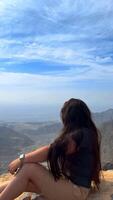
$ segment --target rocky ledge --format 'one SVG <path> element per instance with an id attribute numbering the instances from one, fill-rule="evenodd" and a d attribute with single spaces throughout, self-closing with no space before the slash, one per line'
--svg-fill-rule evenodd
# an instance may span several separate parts
<path id="1" fill-rule="evenodd" d="M 102 180 L 101 187 L 99 192 L 91 192 L 91 194 L 89 196 L 88 200 L 113 200 L 113 170 L 107 170 L 109 171 L 104 171 L 103 174 Z M 23 194 L 15 200 L 41 200 L 45 199 L 43 197 L 39 197 L 34 194 L 26 193 Z M 4 181 L 9 181 L 11 179 L 11 175 L 7 174 L 3 174 L 5 175 L 0 176 L 0 185 L 4 183 L 6 182 Z"/>

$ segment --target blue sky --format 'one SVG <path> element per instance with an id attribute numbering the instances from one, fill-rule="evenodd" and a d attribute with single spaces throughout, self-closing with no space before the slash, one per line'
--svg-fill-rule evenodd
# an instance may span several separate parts
<path id="1" fill-rule="evenodd" d="M 102 110 L 113 107 L 113 24 L 113 0 L 99 0 L 98 2 L 94 0 L 53 0 L 24 0 L 1 0 L 0 3 L 0 105 L 27 105 L 62 105 L 65 100 L 72 97 L 81 98 L 95 111 Z"/>

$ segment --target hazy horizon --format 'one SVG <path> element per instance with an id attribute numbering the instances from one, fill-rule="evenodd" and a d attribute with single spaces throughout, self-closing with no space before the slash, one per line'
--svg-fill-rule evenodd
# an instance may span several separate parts
<path id="1" fill-rule="evenodd" d="M 52 105 L 45 105 L 47 106 L 41 105 L 40 106 L 34 105 L 2 105 L 2 108 L 0 105 L 0 122 L 38 122 L 55 121 L 60 121 L 60 112 L 61 106 L 59 105 L 56 106 Z M 95 109 L 90 109 L 92 113 L 102 112 L 111 109 L 113 109 L 113 107 L 105 107 L 107 108 Z"/>

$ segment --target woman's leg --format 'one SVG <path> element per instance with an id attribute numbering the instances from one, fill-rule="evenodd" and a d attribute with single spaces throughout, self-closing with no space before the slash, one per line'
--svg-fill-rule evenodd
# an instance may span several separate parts
<path id="1" fill-rule="evenodd" d="M 35 192 L 40 193 L 37 183 L 37 179 L 36 182 L 35 179 L 39 178 L 38 177 L 37 175 L 37 171 L 36 170 L 38 165 L 34 164 L 25 164 L 23 167 L 15 177 L 13 177 L 9 184 L 5 188 L 5 184 L 2 189 L 5 189 L 1 192 L 0 196 L 0 200 L 11 200 L 15 198 L 21 194 L 22 193 L 29 189 L 30 192 Z M 35 187 L 33 187 L 33 185 L 34 183 Z M 35 181 L 36 183 L 36 184 L 35 186 Z M 33 182 L 33 184 L 31 183 Z"/>
<path id="2" fill-rule="evenodd" d="M 30 181 L 29 182 L 27 188 L 26 187 L 25 192 L 40 193 L 36 191 L 38 191 L 38 190 L 36 186 Z M 6 181 L 5 183 L 0 186 L 0 193 L 8 186 L 11 181 Z"/>
<path id="3" fill-rule="evenodd" d="M 36 191 L 34 192 L 38 193 L 42 193 L 48 200 L 63 200 L 61 199 L 70 200 L 79 200 L 83 199 L 81 195 L 81 193 L 79 187 L 74 188 L 72 183 L 68 181 L 62 179 L 56 182 L 53 177 L 46 168 L 42 166 L 39 164 L 25 164 L 18 174 L 14 178 L 11 182 L 4 190 L 0 195 L 0 200 L 11 200 L 15 198 L 25 191 L 29 184 L 29 180 L 30 181 L 35 185 Z"/>
<path id="4" fill-rule="evenodd" d="M 11 181 L 5 181 L 0 187 L 0 193 L 5 189 L 10 182 Z"/>

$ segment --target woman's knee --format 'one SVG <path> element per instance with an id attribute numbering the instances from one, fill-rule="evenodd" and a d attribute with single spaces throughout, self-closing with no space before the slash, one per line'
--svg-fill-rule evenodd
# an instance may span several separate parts
<path id="1" fill-rule="evenodd" d="M 27 175 L 28 176 L 32 176 L 30 175 L 37 174 L 38 176 L 38 171 L 40 173 L 41 168 L 42 168 L 44 167 L 37 163 L 25 163 L 21 169 L 21 171 L 20 169 L 21 173 L 23 173 Z"/>
<path id="2" fill-rule="evenodd" d="M 20 171 L 22 174 L 29 176 L 32 174 L 33 174 L 33 173 L 36 169 L 37 168 L 37 164 L 33 163 L 25 163 L 22 167 Z"/>

